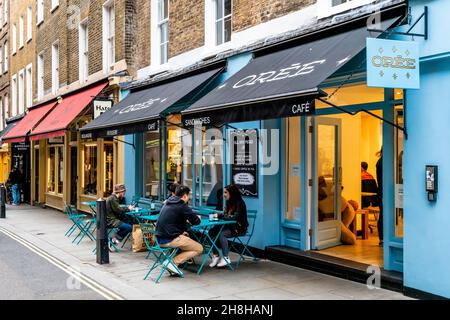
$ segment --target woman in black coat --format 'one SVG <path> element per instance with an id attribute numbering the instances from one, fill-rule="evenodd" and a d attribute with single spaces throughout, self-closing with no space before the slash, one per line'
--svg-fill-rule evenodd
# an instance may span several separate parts
<path id="1" fill-rule="evenodd" d="M 229 225 L 225 225 L 216 243 L 217 247 L 221 248 L 223 257 L 221 259 L 218 251 L 214 246 L 213 250 L 214 256 L 212 261 L 209 267 L 223 267 L 231 263 L 229 256 L 228 238 L 232 238 L 236 236 L 244 235 L 248 229 L 247 211 L 245 203 L 237 186 L 233 185 L 227 185 L 224 190 L 224 197 L 226 201 L 224 213 L 219 215 L 219 218 L 227 220 L 234 220 L 237 222 Z M 220 226 L 216 226 L 210 230 L 210 236 L 214 239 L 220 230 Z"/>

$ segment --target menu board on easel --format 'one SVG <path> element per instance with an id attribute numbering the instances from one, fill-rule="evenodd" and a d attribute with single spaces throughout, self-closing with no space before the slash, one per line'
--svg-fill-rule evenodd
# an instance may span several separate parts
<path id="1" fill-rule="evenodd" d="M 230 135 L 232 148 L 231 153 L 231 180 L 240 190 L 243 196 L 258 197 L 258 133 L 257 129 L 248 129 L 246 130 L 233 130 Z"/>

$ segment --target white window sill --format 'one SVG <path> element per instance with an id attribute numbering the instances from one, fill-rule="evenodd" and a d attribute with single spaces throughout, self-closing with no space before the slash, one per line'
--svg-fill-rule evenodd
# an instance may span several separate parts
<path id="1" fill-rule="evenodd" d="M 41 20 L 36 23 L 37 28 L 38 27 L 44 22 L 44 19 Z"/>
<path id="2" fill-rule="evenodd" d="M 24 45 L 22 43 L 21 47 L 20 45 L 18 49 L 20 50 L 24 48 Z"/>
<path id="3" fill-rule="evenodd" d="M 52 8 L 50 12 L 53 13 L 58 7 L 59 9 L 59 4 L 58 4 Z"/>
<path id="4" fill-rule="evenodd" d="M 31 43 L 32 38 L 30 38 L 26 40 L 27 45 L 30 41 Z"/>
<path id="5" fill-rule="evenodd" d="M 376 0 L 353 0 L 353 1 L 339 5 L 335 6 L 331 6 L 331 1 L 327 4 L 322 4 L 322 6 L 319 2 L 317 5 L 318 11 L 318 19 L 321 19 L 329 17 L 347 11 L 354 9 L 373 3 Z"/>

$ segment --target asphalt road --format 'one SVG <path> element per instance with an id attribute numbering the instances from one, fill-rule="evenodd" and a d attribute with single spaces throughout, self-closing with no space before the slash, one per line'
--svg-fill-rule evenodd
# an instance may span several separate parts
<path id="1" fill-rule="evenodd" d="M 12 299 L 23 300 L 97 300 L 104 299 L 104 297 L 87 287 L 73 279 L 70 275 L 21 244 L 0 232 L 0 300 L 10 300 Z"/>

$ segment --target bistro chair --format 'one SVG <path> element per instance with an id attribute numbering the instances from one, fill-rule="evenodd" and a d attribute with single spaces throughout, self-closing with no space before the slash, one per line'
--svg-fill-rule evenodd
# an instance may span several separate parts
<path id="1" fill-rule="evenodd" d="M 86 235 L 93 242 L 95 238 L 90 229 L 95 223 L 95 218 L 90 218 L 84 214 L 79 214 L 74 206 L 64 203 L 65 211 L 69 218 L 73 223 L 65 235 L 69 237 L 72 235 L 75 230 L 79 231 L 76 237 L 72 241 L 72 243 L 76 243 L 78 245 Z"/>
<path id="2" fill-rule="evenodd" d="M 257 214 L 257 210 L 247 210 L 247 218 L 249 221 L 249 227 L 247 228 L 247 232 L 243 235 L 237 236 L 233 238 L 230 245 L 230 249 L 238 253 L 240 257 L 236 264 L 236 268 L 242 260 L 246 260 L 244 255 L 246 253 L 252 257 L 254 261 L 258 260 L 250 250 L 249 251 L 248 245 L 253 235 Z"/>
<path id="3" fill-rule="evenodd" d="M 140 223 L 140 225 L 144 241 L 149 252 L 151 254 L 157 259 L 150 268 L 148 272 L 144 278 L 145 281 L 154 269 L 155 270 L 159 265 L 162 269 L 154 283 L 158 283 L 163 275 L 166 271 L 170 273 L 168 269 L 168 265 L 171 264 L 179 273 L 182 278 L 183 274 L 177 266 L 173 263 L 173 258 L 177 253 L 179 249 L 170 247 L 164 247 L 164 248 L 160 246 L 155 235 L 155 228 L 153 224 Z"/>

